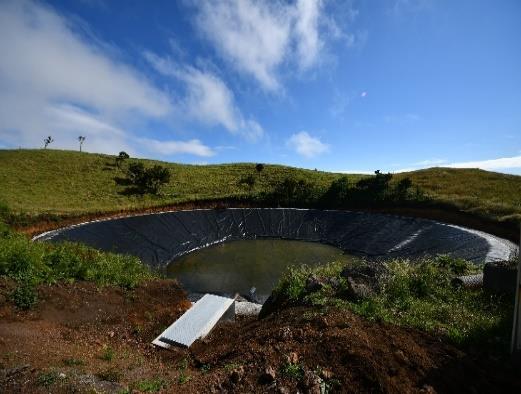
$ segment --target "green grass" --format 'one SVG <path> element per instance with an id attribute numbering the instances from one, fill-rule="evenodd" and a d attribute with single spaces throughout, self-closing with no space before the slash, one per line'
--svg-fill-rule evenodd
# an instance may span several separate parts
<path id="1" fill-rule="evenodd" d="M 371 297 L 357 301 L 350 301 L 345 298 L 345 283 L 340 275 L 343 265 L 335 263 L 316 268 L 303 267 L 290 269 L 281 279 L 274 291 L 294 304 L 302 303 L 322 307 L 330 306 L 348 308 L 367 319 L 417 328 L 447 337 L 453 342 L 460 345 L 476 344 L 506 348 L 510 331 L 510 323 L 513 307 L 511 297 L 493 295 L 481 290 L 470 290 L 453 286 L 450 281 L 455 276 L 474 272 L 476 267 L 463 260 L 441 256 L 412 263 L 407 260 L 396 260 L 386 264 L 387 271 L 381 282 L 381 291 Z M 306 279 L 312 274 L 325 278 L 336 278 L 340 286 L 334 290 L 331 286 L 325 286 L 318 291 L 309 293 L 305 288 Z"/>
<path id="2" fill-rule="evenodd" d="M 428 169 L 395 175 L 398 180 L 406 176 L 412 180 L 413 184 L 418 186 L 437 201 L 447 203 L 469 212 L 501 221 L 511 219 L 521 221 L 521 176 L 504 174 L 476 169 L 432 168 Z"/>
<path id="3" fill-rule="evenodd" d="M 23 309 L 29 309 L 37 300 L 36 286 L 43 283 L 50 284 L 62 281 L 71 282 L 77 280 L 91 281 L 99 285 L 115 285 L 127 288 L 135 287 L 140 282 L 154 277 L 155 275 L 135 257 L 131 256 L 102 252 L 84 245 L 72 243 L 63 243 L 57 244 L 32 242 L 25 236 L 11 231 L 0 223 L 0 276 L 5 276 L 15 280 L 18 284 L 11 296 L 16 305 Z"/>
<path id="4" fill-rule="evenodd" d="M 239 184 L 240 179 L 251 174 L 255 175 L 257 181 L 252 193 L 268 190 L 271 183 L 279 181 L 290 175 L 297 175 L 325 187 L 340 175 L 337 174 L 267 164 L 261 174 L 257 175 L 255 164 L 189 165 L 143 160 L 147 167 L 156 164 L 167 166 L 172 172 L 171 182 L 163 188 L 160 196 L 130 196 L 122 194 L 126 187 L 115 184 L 114 177 L 125 177 L 125 173 L 114 166 L 115 157 L 106 155 L 53 150 L 0 150 L 0 200 L 14 213 L 71 215 L 137 209 L 198 200 L 248 196 L 249 188 Z"/>

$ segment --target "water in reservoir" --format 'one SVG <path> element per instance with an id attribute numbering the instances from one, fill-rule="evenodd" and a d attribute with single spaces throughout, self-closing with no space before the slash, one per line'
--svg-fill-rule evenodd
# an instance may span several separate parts
<path id="1" fill-rule="evenodd" d="M 309 266 L 314 266 L 334 261 L 349 262 L 356 258 L 332 246 L 312 242 L 272 239 L 260 239 L 255 240 L 243 240 L 227 242 L 201 249 L 180 257 L 172 262 L 167 269 L 168 277 L 176 278 L 189 293 L 212 293 L 232 295 L 236 293 L 247 295 L 252 287 L 256 288 L 256 296 L 261 303 L 268 297 L 281 275 L 289 266 L 305 264 Z"/>

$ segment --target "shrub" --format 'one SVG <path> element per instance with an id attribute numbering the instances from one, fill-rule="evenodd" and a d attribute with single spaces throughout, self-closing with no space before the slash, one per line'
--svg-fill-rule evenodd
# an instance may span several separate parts
<path id="1" fill-rule="evenodd" d="M 123 164 L 125 160 L 129 159 L 130 157 L 126 152 L 122 151 L 121 151 L 115 160 L 116 164 L 116 165 L 119 169 L 122 163 Z"/>
<path id="2" fill-rule="evenodd" d="M 317 196 L 318 192 L 314 184 L 303 179 L 299 179 L 289 176 L 273 186 L 271 192 L 260 197 L 267 202 L 281 206 L 309 206 L 318 200 Z"/>
<path id="3" fill-rule="evenodd" d="M 329 207 L 334 207 L 345 206 L 349 201 L 351 195 L 349 179 L 347 176 L 343 176 L 332 182 L 329 188 L 326 192 L 322 198 L 323 204 Z"/>
<path id="4" fill-rule="evenodd" d="M 136 163 L 132 163 L 128 166 L 127 173 L 128 182 L 135 187 L 137 192 L 143 194 L 148 192 L 149 193 L 157 194 L 162 186 L 169 182 L 171 176 L 168 168 L 158 165 L 154 165 L 153 167 L 146 169 L 141 161 Z"/>
<path id="5" fill-rule="evenodd" d="M 38 298 L 37 296 L 37 292 L 34 285 L 28 282 L 21 282 L 11 294 L 11 298 L 17 307 L 23 310 L 30 309 L 36 303 Z"/>

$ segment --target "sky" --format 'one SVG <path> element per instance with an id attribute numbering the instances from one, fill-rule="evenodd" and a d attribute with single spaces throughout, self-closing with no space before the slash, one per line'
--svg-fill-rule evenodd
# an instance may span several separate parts
<path id="1" fill-rule="evenodd" d="M 50 1 L 0 0 L 0 149 L 41 148 L 45 137 L 53 136 L 52 149 L 79 149 L 78 136 L 85 136 L 84 151 L 116 154 L 124 150 L 132 156 L 195 164 L 241 162 L 273 163 L 338 172 L 403 171 L 436 166 L 477 168 L 521 175 L 521 2 L 517 0 L 353 0 L 333 1 L 319 0 L 265 1 L 243 0 L 120 1 L 112 0 Z"/>

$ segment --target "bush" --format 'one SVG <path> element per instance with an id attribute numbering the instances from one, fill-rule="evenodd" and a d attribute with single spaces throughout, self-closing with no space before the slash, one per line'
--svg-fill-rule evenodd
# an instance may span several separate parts
<path id="1" fill-rule="evenodd" d="M 404 202 L 410 200 L 419 200 L 423 197 L 418 188 L 416 194 L 411 193 L 412 186 L 412 181 L 408 178 L 403 178 L 392 187 L 391 181 L 393 177 L 390 173 L 384 174 L 377 170 L 374 176 L 361 179 L 355 185 L 350 186 L 348 177 L 344 176 L 332 182 L 330 186 L 321 198 L 321 205 L 325 207 L 360 207 L 390 204 L 396 202 Z"/>
<path id="2" fill-rule="evenodd" d="M 303 179 L 299 179 L 289 176 L 272 186 L 272 191 L 261 196 L 261 199 L 268 203 L 280 206 L 309 206 L 318 201 L 318 191 L 314 184 Z"/>
<path id="3" fill-rule="evenodd" d="M 169 182 L 171 176 L 168 168 L 159 165 L 155 165 L 147 170 L 141 162 L 129 164 L 127 171 L 128 182 L 136 188 L 136 191 L 142 194 L 147 193 L 157 194 L 162 186 Z"/>
<path id="4" fill-rule="evenodd" d="M 115 160 L 116 164 L 116 165 L 119 169 L 122 163 L 123 164 L 124 161 L 130 158 L 130 157 L 126 152 L 122 151 L 118 155 Z"/>

